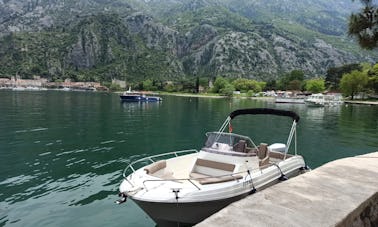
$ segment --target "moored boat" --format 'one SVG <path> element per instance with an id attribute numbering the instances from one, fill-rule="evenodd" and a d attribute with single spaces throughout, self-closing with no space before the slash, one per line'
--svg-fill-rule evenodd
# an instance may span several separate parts
<path id="1" fill-rule="evenodd" d="M 305 104 L 309 106 L 335 106 L 343 104 L 343 101 L 341 95 L 327 94 L 325 95 L 320 93 L 318 94 L 313 94 L 306 99 L 305 100 Z"/>
<path id="2" fill-rule="evenodd" d="M 206 143 L 200 151 L 194 150 L 177 151 L 148 157 L 133 162 L 125 168 L 123 175 L 124 178 L 119 188 L 121 198 L 117 203 L 123 203 L 128 197 L 136 202 L 159 226 L 196 224 L 231 203 L 288 178 L 300 174 L 307 168 L 302 156 L 297 154 L 296 137 L 296 126 L 300 118 L 295 112 L 274 109 L 256 108 L 254 109 L 242 109 L 231 112 L 219 130 L 215 132 L 208 132 Z M 263 114 L 291 117 L 293 122 L 286 144 L 278 143 L 271 144 L 261 143 L 257 146 L 250 137 L 234 133 L 230 122 L 236 117 L 242 115 L 260 115 Z M 293 138 L 295 143 L 291 153 L 288 152 Z M 229 131 L 225 132 L 228 125 Z"/>
<path id="3" fill-rule="evenodd" d="M 301 92 L 283 91 L 279 91 L 277 95 L 275 97 L 275 103 L 281 103 L 300 104 L 305 104 L 305 98 L 310 94 Z"/>
<path id="4" fill-rule="evenodd" d="M 128 90 L 121 95 L 120 96 L 121 101 L 132 102 L 155 102 L 162 101 L 162 98 L 157 96 L 150 96 L 143 92 L 131 91 L 131 89 Z"/>
<path id="5" fill-rule="evenodd" d="M 305 98 L 303 97 L 275 97 L 275 103 L 288 103 L 301 104 L 305 104 Z"/>

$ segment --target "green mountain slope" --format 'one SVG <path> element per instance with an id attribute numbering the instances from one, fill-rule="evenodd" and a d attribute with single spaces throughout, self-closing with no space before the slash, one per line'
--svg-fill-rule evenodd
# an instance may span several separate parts
<path id="1" fill-rule="evenodd" d="M 165 78 L 182 76 L 179 69 L 176 69 L 175 57 L 163 50 L 149 48 L 141 36 L 131 34 L 127 23 L 132 24 L 139 16 L 125 18 L 126 22 L 116 14 L 99 14 L 83 18 L 70 29 L 61 28 L 46 32 L 33 32 L 17 33 L 3 37 L 0 43 L 0 62 L 1 66 L 0 73 L 5 76 L 18 74 L 25 78 L 35 75 L 56 78 L 71 78 L 77 80 L 86 80 L 109 81 L 114 78 L 133 80 L 158 77 L 163 74 Z"/>
<path id="2" fill-rule="evenodd" d="M 169 0 L 152 0 L 148 1 L 134 0 L 87 0 L 83 1 L 31 0 L 27 2 L 14 0 L 6 1 L 2 0 L 0 4 L 0 77 L 19 75 L 26 78 L 38 75 L 52 79 L 70 78 L 80 80 L 110 81 L 115 78 L 130 81 L 138 81 L 147 79 L 174 80 L 189 76 L 206 76 L 213 77 L 217 75 L 266 79 L 275 78 L 288 71 L 299 69 L 305 71 L 308 76 L 322 75 L 328 68 L 348 63 L 366 61 L 375 62 L 378 58 L 378 53 L 362 51 L 345 33 L 347 18 L 350 12 L 359 6 L 347 0 L 333 2 L 319 0 L 315 3 L 309 0 L 268 0 L 264 1 L 230 0 L 191 0 L 187 1 Z"/>

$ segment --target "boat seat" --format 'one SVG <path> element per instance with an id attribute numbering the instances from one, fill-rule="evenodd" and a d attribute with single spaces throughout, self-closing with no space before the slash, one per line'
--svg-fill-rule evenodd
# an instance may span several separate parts
<path id="1" fill-rule="evenodd" d="M 247 144 L 245 140 L 238 140 L 240 141 L 233 146 L 233 150 L 236 152 L 246 153 L 246 150 Z"/>
<path id="2" fill-rule="evenodd" d="M 265 143 L 261 143 L 257 152 L 257 155 L 259 159 L 259 166 L 260 168 L 269 164 L 269 154 L 268 145 Z"/>
<path id="3" fill-rule="evenodd" d="M 156 162 L 155 162 L 151 164 L 144 168 L 144 169 L 146 172 L 146 173 L 151 175 L 160 170 L 165 168 L 166 166 L 166 162 L 165 160 L 161 160 Z"/>
<path id="4" fill-rule="evenodd" d="M 271 158 L 283 160 L 285 155 L 285 154 L 280 152 L 270 151 L 269 153 L 269 157 Z M 289 158 L 293 156 L 292 154 L 286 154 L 286 158 Z"/>
<path id="5" fill-rule="evenodd" d="M 256 155 L 257 153 L 257 149 L 256 148 L 246 147 L 246 148 L 245 152 L 249 154 L 253 154 Z"/>
<path id="6" fill-rule="evenodd" d="M 152 176 L 157 177 L 163 179 L 175 179 L 173 175 L 173 172 L 168 170 L 166 167 L 166 162 L 165 160 L 162 160 L 155 162 L 144 168 L 144 169 L 146 172 L 148 174 Z"/>
<path id="7" fill-rule="evenodd" d="M 203 159 L 199 159 L 199 157 L 196 161 L 194 166 L 190 174 L 190 177 L 197 180 L 201 184 L 207 184 L 224 182 L 242 178 L 242 176 L 240 175 L 236 175 L 232 176 L 231 173 L 232 174 L 235 168 L 235 165 L 233 164 L 226 163 L 209 160 Z"/>
<path id="8" fill-rule="evenodd" d="M 236 165 L 227 163 L 215 161 L 204 159 L 197 158 L 192 172 L 198 172 L 196 167 L 203 167 L 207 168 L 214 169 L 227 172 L 233 172 L 235 168 L 235 166 Z M 208 173 L 203 173 L 206 174 Z"/>

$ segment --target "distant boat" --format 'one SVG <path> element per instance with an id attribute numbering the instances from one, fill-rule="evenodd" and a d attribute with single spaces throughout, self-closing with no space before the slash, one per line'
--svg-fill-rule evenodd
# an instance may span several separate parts
<path id="1" fill-rule="evenodd" d="M 24 87 L 13 87 L 12 90 L 15 91 L 24 91 L 27 89 Z"/>
<path id="2" fill-rule="evenodd" d="M 301 104 L 305 104 L 305 100 L 304 97 L 296 96 L 292 96 L 294 97 L 276 97 L 275 99 L 275 103 L 288 103 Z"/>
<path id="3" fill-rule="evenodd" d="M 120 96 L 121 101 L 130 102 L 157 102 L 162 101 L 162 98 L 157 96 L 147 96 L 145 93 L 136 91 L 131 91 L 131 88 L 129 88 L 129 90 L 125 92 L 121 95 Z"/>
<path id="4" fill-rule="evenodd" d="M 30 91 L 39 91 L 43 89 L 41 87 L 33 86 L 27 86 L 25 89 L 25 90 Z"/>
<path id="5" fill-rule="evenodd" d="M 311 106 L 335 106 L 343 104 L 342 98 L 341 95 L 327 94 L 326 95 L 322 94 L 318 93 L 320 94 L 313 94 L 306 99 L 305 100 L 306 105 Z"/>
<path id="6" fill-rule="evenodd" d="M 36 91 L 47 90 L 47 88 L 44 88 L 36 86 L 29 86 L 25 87 L 21 86 L 16 86 L 18 87 L 13 87 L 12 90 L 15 91 Z"/>
<path id="7" fill-rule="evenodd" d="M 277 95 L 275 97 L 275 103 L 284 103 L 301 104 L 305 104 L 305 98 L 310 94 L 306 93 L 293 91 L 285 91 L 283 92 L 279 91 Z"/>

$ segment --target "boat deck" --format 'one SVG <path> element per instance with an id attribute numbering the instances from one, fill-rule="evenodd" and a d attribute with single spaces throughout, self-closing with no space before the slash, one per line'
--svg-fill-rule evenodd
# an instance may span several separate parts
<path id="1" fill-rule="evenodd" d="M 234 170 L 236 166 L 232 164 L 202 159 L 197 156 L 199 155 L 195 153 L 190 155 L 180 156 L 173 159 L 162 160 L 154 163 L 146 167 L 145 169 L 151 175 L 164 180 L 181 179 L 188 179 L 197 180 L 201 184 L 208 184 L 207 180 L 201 178 L 211 178 L 211 183 L 223 182 L 227 180 L 238 179 L 248 174 L 244 171 L 233 174 Z M 264 163 L 258 166 L 258 158 L 255 154 L 256 166 L 255 170 L 268 167 L 283 160 L 285 156 L 284 154 L 276 152 L 270 152 Z M 293 155 L 287 154 L 286 158 L 292 157 Z M 214 179 L 219 178 L 219 181 Z"/>

